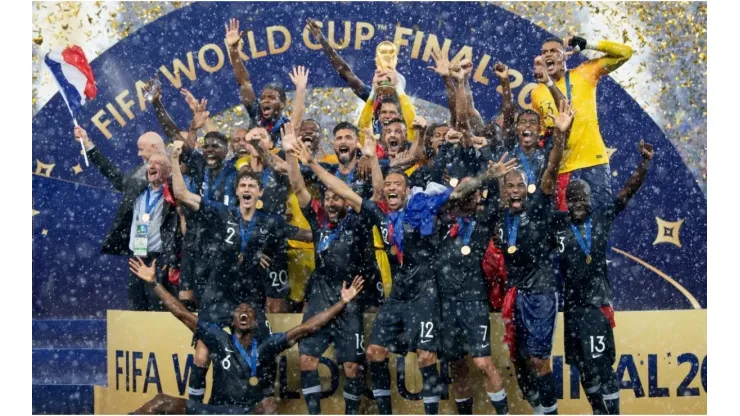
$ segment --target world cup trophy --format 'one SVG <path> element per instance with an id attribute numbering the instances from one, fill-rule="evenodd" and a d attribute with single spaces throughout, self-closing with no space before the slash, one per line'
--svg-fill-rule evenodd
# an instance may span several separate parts
<path id="1" fill-rule="evenodd" d="M 378 82 L 377 87 L 378 94 L 388 95 L 393 93 L 395 89 L 395 85 L 398 81 L 396 70 L 398 49 L 395 44 L 389 41 L 384 41 L 379 43 L 376 49 L 376 55 L 375 60 L 377 69 L 376 73 L 387 73 L 387 79 L 383 79 Z"/>

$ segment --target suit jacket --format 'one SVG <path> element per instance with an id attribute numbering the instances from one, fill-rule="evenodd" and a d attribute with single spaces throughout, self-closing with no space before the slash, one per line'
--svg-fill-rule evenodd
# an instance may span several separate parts
<path id="1" fill-rule="evenodd" d="M 133 256 L 129 248 L 131 224 L 133 220 L 134 205 L 137 198 L 148 187 L 148 182 L 135 172 L 130 175 L 126 175 L 116 168 L 96 147 L 87 152 L 88 158 L 123 196 L 113 222 L 106 236 L 100 253 L 127 256 Z M 179 219 L 175 206 L 165 201 L 163 209 L 164 219 L 160 231 L 162 242 L 162 258 L 160 267 L 166 265 L 173 266 L 177 264 L 178 239 L 179 231 L 178 223 Z M 171 178 L 168 184 L 171 188 Z"/>

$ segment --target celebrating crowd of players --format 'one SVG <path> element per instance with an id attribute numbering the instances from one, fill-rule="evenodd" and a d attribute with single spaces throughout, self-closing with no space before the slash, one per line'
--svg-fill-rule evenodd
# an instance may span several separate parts
<path id="1" fill-rule="evenodd" d="M 289 75 L 296 88 L 290 118 L 286 114 L 286 91 L 279 85 L 267 84 L 258 97 L 239 53 L 240 25 L 234 18 L 226 26 L 226 44 L 250 127 L 222 133 L 209 118 L 206 101 L 181 90 L 194 115 L 188 129 L 182 131 L 168 116 L 160 91 L 152 85 L 148 93 L 171 148 L 154 132 L 145 133 L 137 142 L 144 165 L 130 175 L 123 174 L 95 148 L 83 128 L 74 128 L 90 159 L 124 196 L 102 252 L 130 256 L 129 301 L 135 310 L 169 310 L 194 333 L 194 364 L 189 381 L 189 400 L 159 395 L 135 412 L 206 414 L 274 413 L 275 356 L 299 340 L 302 391 L 310 414 L 321 414 L 318 360 L 332 343 L 345 374 L 344 393 L 347 414 L 357 414 L 368 377 L 379 414 L 392 414 L 388 353 L 416 352 L 423 381 L 422 395 L 426 414 L 438 414 L 441 384 L 437 360 L 443 356 L 450 365 L 454 397 L 460 414 L 472 414 L 473 400 L 466 355 L 484 375 L 484 385 L 496 414 L 509 413 L 501 374 L 491 359 L 491 345 L 502 341 L 491 337 L 489 312 L 501 309 L 506 329 L 505 335 L 521 392 L 537 414 L 557 414 L 556 386 L 549 361 L 560 295 L 564 298 L 566 362 L 577 367 L 594 414 L 619 414 L 619 386 L 612 366 L 615 358 L 614 323 L 606 259 L 610 224 L 642 185 L 653 156 L 651 144 L 638 143 L 642 161 L 617 196 L 612 195 L 608 155 L 598 127 L 595 92 L 599 78 L 622 65 L 633 54 L 629 46 L 607 41 L 592 42 L 576 36 L 546 39 L 534 63 L 538 87 L 532 91 L 532 110 L 517 111 L 510 91 L 508 67 L 498 62 L 494 69 L 503 89 L 501 118 L 486 124 L 474 107 L 469 80 L 472 68 L 470 61 L 450 62 L 445 54 L 435 50 L 433 71 L 441 76 L 450 107 L 450 123 L 427 125 L 403 90 L 407 80 L 393 70 L 377 70 L 371 86 L 365 85 L 323 37 L 319 23 L 309 19 L 308 26 L 336 70 L 365 104 L 359 122 L 344 121 L 332 127 L 334 155 L 321 155 L 322 125 L 304 117 L 309 70 L 298 66 Z M 303 324 L 283 334 L 273 334 L 264 313 L 303 312 Z M 568 71 L 565 58 L 586 48 L 604 53 Z M 203 404 L 207 370 L 213 362 L 213 384 L 209 404 Z M 363 329 L 363 313 L 377 311 L 367 343 Z"/>

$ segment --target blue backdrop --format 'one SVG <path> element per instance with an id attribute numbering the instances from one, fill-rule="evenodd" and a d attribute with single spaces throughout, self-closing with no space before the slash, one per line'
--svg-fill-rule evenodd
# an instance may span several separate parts
<path id="1" fill-rule="evenodd" d="M 246 63 L 257 91 L 270 80 L 292 85 L 287 75 L 292 66 L 302 64 L 311 69 L 310 87 L 345 87 L 322 51 L 307 48 L 302 35 L 307 17 L 323 21 L 326 35 L 328 21 L 334 21 L 337 42 L 344 38 L 344 20 L 351 23 L 350 45 L 340 52 L 361 79 L 370 82 L 374 69 L 374 49 L 381 40 L 393 40 L 398 26 L 425 32 L 419 56 L 411 58 L 415 35 L 404 36 L 409 45 L 400 48 L 398 69 L 407 79 L 406 91 L 412 96 L 446 106 L 442 83 L 422 58 L 429 34 L 435 34 L 441 44 L 446 38 L 451 40 L 451 58 L 465 45 L 472 47 L 472 59 L 477 69 L 485 54 L 491 57 L 482 74 L 490 80 L 489 84 L 473 83 L 476 106 L 487 120 L 501 108 L 492 66 L 499 59 L 523 74 L 525 82 L 514 90 L 515 97 L 533 77 L 531 63 L 543 40 L 552 35 L 522 19 L 495 6 L 476 3 L 196 3 L 173 12 L 153 22 L 114 45 L 92 63 L 99 91 L 96 99 L 85 107 L 79 120 L 97 146 L 124 171 L 132 171 L 141 161 L 136 155 L 136 139 L 149 129 L 162 133 L 150 107 L 141 111 L 135 83 L 159 72 L 168 109 L 178 125 L 187 126 L 191 113 L 161 67 L 174 74 L 173 60 L 178 59 L 188 68 L 188 53 L 192 54 L 195 81 L 180 71 L 181 83 L 198 97 L 207 97 L 212 115 L 239 103 L 238 90 L 223 42 L 225 24 L 231 16 L 240 19 L 243 29 L 252 30 L 256 55 L 246 38 L 244 52 L 250 58 Z M 645 185 L 614 225 L 610 242 L 617 251 L 611 254 L 610 277 L 614 288 L 615 310 L 632 310 L 706 308 L 706 198 L 676 151 L 647 113 L 618 85 L 607 77 L 601 80 L 597 94 L 599 122 L 608 147 L 617 149 L 611 158 L 614 192 L 619 191 L 640 159 L 635 145 L 641 138 L 655 145 L 656 157 Z M 59 93 L 33 118 L 33 209 L 39 213 L 33 216 L 33 317 L 104 316 L 104 310 L 125 308 L 127 272 L 126 258 L 98 254 L 121 197 L 93 166 L 85 169 L 78 142 L 72 140 L 72 120 Z M 291 33 L 291 42 L 286 52 L 269 54 L 266 28 L 281 25 Z M 374 36 L 355 49 L 357 22 L 366 22 L 374 27 Z M 110 140 L 90 121 L 101 110 L 101 120 L 109 120 Z M 683 223 L 667 229 L 659 227 L 658 219 Z M 284 34 L 276 32 L 275 49 L 285 45 Z M 224 55 L 223 67 L 212 73 L 220 58 L 215 47 Z M 572 68 L 583 58 L 574 56 L 568 63 Z M 671 240 L 675 242 L 654 244 L 658 236 Z M 84 170 L 77 175 L 72 168 L 80 163 Z M 131 99 L 130 116 L 123 107 Z M 214 44 L 210 51 L 202 51 L 205 44 Z M 47 164 L 55 164 L 47 178 Z M 268 56 L 254 58 L 265 50 Z M 125 124 L 119 123 L 111 108 Z"/>

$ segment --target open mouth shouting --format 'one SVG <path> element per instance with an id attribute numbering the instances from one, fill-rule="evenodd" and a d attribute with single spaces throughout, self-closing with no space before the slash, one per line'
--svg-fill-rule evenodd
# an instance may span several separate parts
<path id="1" fill-rule="evenodd" d="M 513 210 L 518 211 L 523 209 L 524 205 L 524 201 L 522 197 L 513 195 L 511 196 L 510 197 L 510 208 Z"/>
<path id="2" fill-rule="evenodd" d="M 260 109 L 264 118 L 268 119 L 272 117 L 273 113 L 273 108 L 271 104 L 264 103 L 266 104 L 260 104 Z"/>
<path id="3" fill-rule="evenodd" d="M 522 144 L 526 147 L 530 147 L 534 143 L 535 139 L 534 134 L 532 131 L 527 129 L 522 132 L 521 136 L 521 140 Z"/>
<path id="4" fill-rule="evenodd" d="M 548 74 L 552 75 L 556 72 L 555 69 L 555 60 L 550 58 L 544 60 L 544 63 L 547 70 Z"/>
<path id="5" fill-rule="evenodd" d="M 400 205 L 400 201 L 399 194 L 395 192 L 391 192 L 387 194 L 387 198 L 386 198 L 389 205 L 395 206 Z"/>

